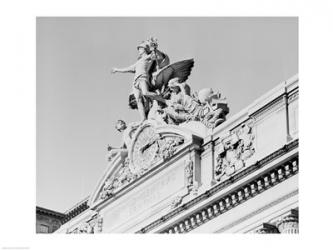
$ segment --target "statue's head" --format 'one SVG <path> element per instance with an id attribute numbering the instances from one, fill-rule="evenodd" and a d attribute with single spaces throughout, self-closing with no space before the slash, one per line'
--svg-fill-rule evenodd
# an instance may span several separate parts
<path id="1" fill-rule="evenodd" d="M 203 88 L 205 89 L 201 89 L 198 93 L 198 97 L 199 101 L 203 104 L 210 103 L 214 100 L 224 100 L 222 99 L 221 98 L 221 94 L 219 92 L 215 92 L 210 88 Z"/>
<path id="2" fill-rule="evenodd" d="M 124 123 L 126 122 L 122 120 L 118 120 L 116 123 L 115 128 L 120 132 L 124 131 L 127 127 L 126 123 Z"/>
<path id="3" fill-rule="evenodd" d="M 180 92 L 180 88 L 179 85 L 176 84 L 179 84 L 179 78 L 177 77 L 172 79 L 168 82 L 168 85 L 170 89 L 172 92 L 176 92 L 176 93 Z"/>
<path id="4" fill-rule="evenodd" d="M 150 50 L 149 43 L 145 41 L 144 41 L 140 43 L 137 47 L 139 55 L 140 56 L 146 53 L 146 54 L 150 54 Z"/>

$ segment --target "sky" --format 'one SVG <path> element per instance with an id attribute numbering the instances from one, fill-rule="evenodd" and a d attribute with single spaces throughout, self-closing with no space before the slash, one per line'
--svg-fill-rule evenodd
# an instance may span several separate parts
<path id="1" fill-rule="evenodd" d="M 120 17 L 38 17 L 36 23 L 37 103 L 37 156 L 36 177 L 37 205 L 61 212 L 65 211 L 92 193 L 107 166 L 107 145 L 121 146 L 121 134 L 114 129 L 116 120 L 123 119 L 128 122 L 139 120 L 138 112 L 128 108 L 128 96 L 131 90 L 133 74 L 110 74 L 111 68 L 128 66 L 134 63 L 137 57 L 136 45 L 151 36 L 158 37 L 159 49 L 169 55 L 171 63 L 185 59 L 194 58 L 195 65 L 187 82 L 193 92 L 209 86 L 227 98 L 230 109 L 229 118 L 281 82 L 298 73 L 298 19 L 294 17 L 255 17 L 250 18 L 240 17 L 162 17 L 150 17 L 144 18 Z"/>

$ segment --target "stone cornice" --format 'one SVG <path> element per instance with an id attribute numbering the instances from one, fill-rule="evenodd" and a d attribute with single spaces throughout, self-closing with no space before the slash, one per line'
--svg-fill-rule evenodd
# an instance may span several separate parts
<path id="1" fill-rule="evenodd" d="M 294 158 L 286 163 L 279 165 L 269 172 L 269 174 L 265 173 L 250 182 L 245 184 L 233 192 L 227 194 L 219 199 L 219 201 L 215 201 L 214 204 L 207 204 L 204 208 L 197 212 L 188 216 L 181 221 L 174 224 L 166 229 L 162 230 L 161 233 L 173 233 L 178 232 L 183 233 L 191 231 L 198 226 L 223 213 L 269 188 L 285 180 L 298 172 L 298 153 Z M 218 184 L 209 190 L 188 202 L 138 231 L 137 233 L 146 233 L 159 226 L 182 212 L 199 203 L 233 183 L 261 168 L 270 162 L 298 147 L 298 140 L 295 140 L 269 155 L 251 166 L 236 174 L 224 182 Z"/>
<path id="2" fill-rule="evenodd" d="M 67 211 L 66 210 L 65 217 L 63 223 L 65 223 L 69 221 L 83 212 L 89 208 L 88 201 L 89 201 L 89 197 L 87 197 L 79 203 L 77 204 L 71 209 Z"/>
<path id="3" fill-rule="evenodd" d="M 58 212 L 48 209 L 36 206 L 36 214 L 50 216 L 60 220 L 64 219 L 66 215 L 62 213 Z"/>

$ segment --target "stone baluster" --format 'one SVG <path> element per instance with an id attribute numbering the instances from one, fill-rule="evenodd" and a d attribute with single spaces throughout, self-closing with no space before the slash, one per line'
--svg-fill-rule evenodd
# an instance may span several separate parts
<path id="1" fill-rule="evenodd" d="M 208 217 L 209 219 L 213 217 L 213 211 L 212 207 L 209 207 L 207 210 L 208 214 Z"/>
<path id="2" fill-rule="evenodd" d="M 250 187 L 246 186 L 244 189 L 244 198 L 247 199 L 250 195 Z"/>
<path id="3" fill-rule="evenodd" d="M 244 198 L 244 191 L 243 190 L 239 190 L 238 193 L 237 192 L 239 202 L 242 202 Z"/>
<path id="4" fill-rule="evenodd" d="M 183 222 L 180 222 L 179 225 L 180 233 L 183 233 L 185 230 L 185 226 Z"/>
<path id="5" fill-rule="evenodd" d="M 262 179 L 260 179 L 255 183 L 257 184 L 257 188 L 258 192 L 262 192 L 263 190 L 264 183 Z"/>
<path id="6" fill-rule="evenodd" d="M 207 214 L 207 213 L 204 209 L 201 213 L 202 217 L 202 221 L 204 222 L 208 219 Z"/>
<path id="7" fill-rule="evenodd" d="M 285 172 L 285 176 L 288 177 L 291 175 L 291 167 L 292 163 L 288 162 L 290 163 L 285 164 L 284 168 Z"/>
<path id="8" fill-rule="evenodd" d="M 293 161 L 292 164 L 292 170 L 294 173 L 298 171 L 298 159 L 297 159 Z"/>
<path id="9" fill-rule="evenodd" d="M 228 195 L 225 199 L 225 206 L 228 210 L 230 208 L 231 204 L 231 200 L 229 196 Z"/>
<path id="10" fill-rule="evenodd" d="M 198 225 L 202 224 L 201 216 L 199 212 L 197 215 L 196 213 L 196 224 L 200 224 Z"/>
<path id="11" fill-rule="evenodd" d="M 251 183 L 250 188 L 251 186 L 251 191 L 250 191 L 252 196 L 255 196 L 257 194 L 258 190 L 258 186 L 256 182 L 252 182 L 254 183 Z"/>
<path id="12" fill-rule="evenodd" d="M 218 215 L 219 213 L 219 205 L 218 204 L 214 204 L 213 207 L 213 211 L 214 215 Z"/>
<path id="13" fill-rule="evenodd" d="M 220 212 L 223 212 L 225 210 L 226 206 L 224 200 L 220 200 L 222 201 L 219 201 L 219 204 Z"/>
<path id="14" fill-rule="evenodd" d="M 193 215 L 190 219 L 191 226 L 193 229 L 196 225 L 196 219 Z"/>
<path id="15" fill-rule="evenodd" d="M 232 205 L 236 205 L 238 201 L 238 198 L 236 193 L 235 193 L 231 195 L 231 203 Z"/>
<path id="16" fill-rule="evenodd" d="M 187 231 L 191 229 L 191 226 L 189 220 L 185 220 L 185 230 Z"/>
<path id="17" fill-rule="evenodd" d="M 277 178 L 277 174 L 275 170 L 274 169 L 271 173 L 271 182 L 273 185 L 276 184 Z"/>
<path id="18" fill-rule="evenodd" d="M 289 211 L 291 212 L 285 216 L 276 223 L 277 226 L 280 232 L 280 233 L 287 234 L 298 234 L 299 232 L 298 214 L 298 210 L 293 209 L 293 210 Z"/>
<path id="19" fill-rule="evenodd" d="M 271 177 L 268 175 L 267 174 L 264 178 L 264 187 L 267 188 L 271 185 L 270 184 Z"/>

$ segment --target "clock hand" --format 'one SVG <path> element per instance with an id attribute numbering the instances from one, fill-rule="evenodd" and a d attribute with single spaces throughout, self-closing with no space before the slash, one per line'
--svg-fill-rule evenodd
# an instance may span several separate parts
<path id="1" fill-rule="evenodd" d="M 146 150 L 152 145 L 155 143 L 156 143 L 157 140 L 156 140 L 149 142 L 140 149 L 141 154 L 142 153 Z"/>

